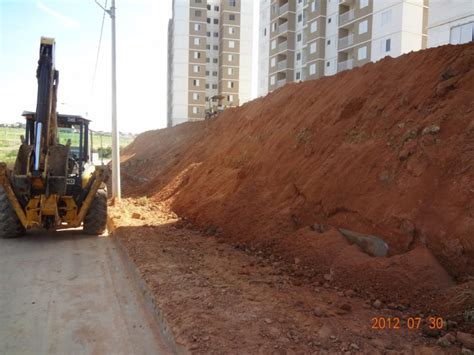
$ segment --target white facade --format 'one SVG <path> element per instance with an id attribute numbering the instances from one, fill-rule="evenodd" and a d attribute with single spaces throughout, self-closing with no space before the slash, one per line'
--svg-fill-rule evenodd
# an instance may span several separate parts
<path id="1" fill-rule="evenodd" d="M 257 96 L 265 96 L 268 92 L 269 59 L 269 49 L 270 27 L 270 0 L 260 0 L 259 32 L 258 55 L 258 83 Z"/>
<path id="2" fill-rule="evenodd" d="M 239 99 L 241 105 L 251 100 L 252 82 L 252 68 L 253 46 L 253 18 L 254 0 L 241 0 L 241 9 L 240 13 L 241 17 L 240 29 L 241 33 L 240 40 L 239 88 Z"/>
<path id="3" fill-rule="evenodd" d="M 327 13 L 325 21 L 326 28 L 325 37 L 325 58 L 324 75 L 327 76 L 333 75 L 337 73 L 338 51 L 338 26 L 339 10 L 338 1 L 328 1 L 326 5 L 327 7 Z"/>
<path id="4" fill-rule="evenodd" d="M 430 6 L 428 30 L 428 47 L 434 47 L 447 44 L 459 44 L 468 42 L 474 40 L 474 0 L 430 0 Z"/>
<path id="5" fill-rule="evenodd" d="M 189 55 L 189 0 L 181 0 L 179 1 L 173 1 L 173 19 L 170 26 L 172 31 L 169 35 L 171 53 L 169 56 L 171 71 L 172 71 L 170 79 L 171 81 L 168 94 L 171 95 L 169 112 L 171 116 L 169 120 L 174 125 L 188 121 L 188 77 Z"/>
<path id="6" fill-rule="evenodd" d="M 422 49 L 423 43 L 423 37 L 427 35 L 423 33 L 423 18 L 425 9 L 423 0 L 374 0 L 374 6 L 372 18 L 371 61 L 377 61 L 386 56 L 397 57 L 405 53 Z"/>

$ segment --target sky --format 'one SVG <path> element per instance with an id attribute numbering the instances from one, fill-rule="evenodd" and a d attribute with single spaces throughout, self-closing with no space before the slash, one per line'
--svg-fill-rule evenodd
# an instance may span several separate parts
<path id="1" fill-rule="evenodd" d="M 35 111 L 37 90 L 36 72 L 40 40 L 40 36 L 53 37 L 56 41 L 56 68 L 59 72 L 58 113 L 83 114 L 93 121 L 91 129 L 111 131 L 111 42 L 110 17 L 106 15 L 95 80 L 94 75 L 103 11 L 93 0 L 0 0 L 0 122 L 22 122 L 21 111 L 26 110 Z M 167 26 L 172 14 L 172 0 L 116 0 L 117 52 L 117 89 L 118 123 L 120 132 L 139 133 L 148 130 L 166 127 L 167 99 Z M 258 1 L 255 1 L 254 15 L 254 98 L 256 93 L 256 86 L 258 15 Z M 106 0 L 96 0 L 103 5 Z M 107 0 L 107 9 L 112 1 Z"/>

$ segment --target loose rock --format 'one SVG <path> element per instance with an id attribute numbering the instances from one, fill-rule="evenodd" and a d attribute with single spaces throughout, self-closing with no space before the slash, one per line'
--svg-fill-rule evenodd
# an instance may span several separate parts
<path id="1" fill-rule="evenodd" d="M 363 251 L 369 255 L 383 257 L 387 255 L 388 251 L 388 244 L 378 237 L 371 235 L 366 235 L 356 232 L 345 229 L 340 228 L 339 231 L 350 243 L 354 243 L 360 247 Z"/>

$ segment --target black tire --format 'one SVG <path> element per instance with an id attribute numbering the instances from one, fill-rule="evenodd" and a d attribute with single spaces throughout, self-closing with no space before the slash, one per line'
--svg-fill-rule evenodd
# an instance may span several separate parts
<path id="1" fill-rule="evenodd" d="M 107 223 L 107 192 L 105 188 L 100 188 L 97 192 L 86 215 L 84 219 L 83 226 L 83 233 L 91 235 L 99 235 L 105 232 Z"/>
<path id="2" fill-rule="evenodd" d="M 0 186 L 0 238 L 8 239 L 11 238 L 16 238 L 20 237 L 24 235 L 26 230 L 21 223 L 9 200 L 4 188 Z"/>

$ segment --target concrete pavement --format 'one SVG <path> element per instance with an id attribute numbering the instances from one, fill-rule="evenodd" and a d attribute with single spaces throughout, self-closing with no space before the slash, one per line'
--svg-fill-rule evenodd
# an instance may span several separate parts
<path id="1" fill-rule="evenodd" d="M 7 240 L 0 239 L 0 354 L 161 354 L 169 352 L 160 337 L 156 323 L 145 307 L 143 297 L 131 281 L 130 276 L 113 243 L 109 238 L 88 236 L 82 234 L 81 230 L 55 232 L 31 231 L 23 238 Z"/>

